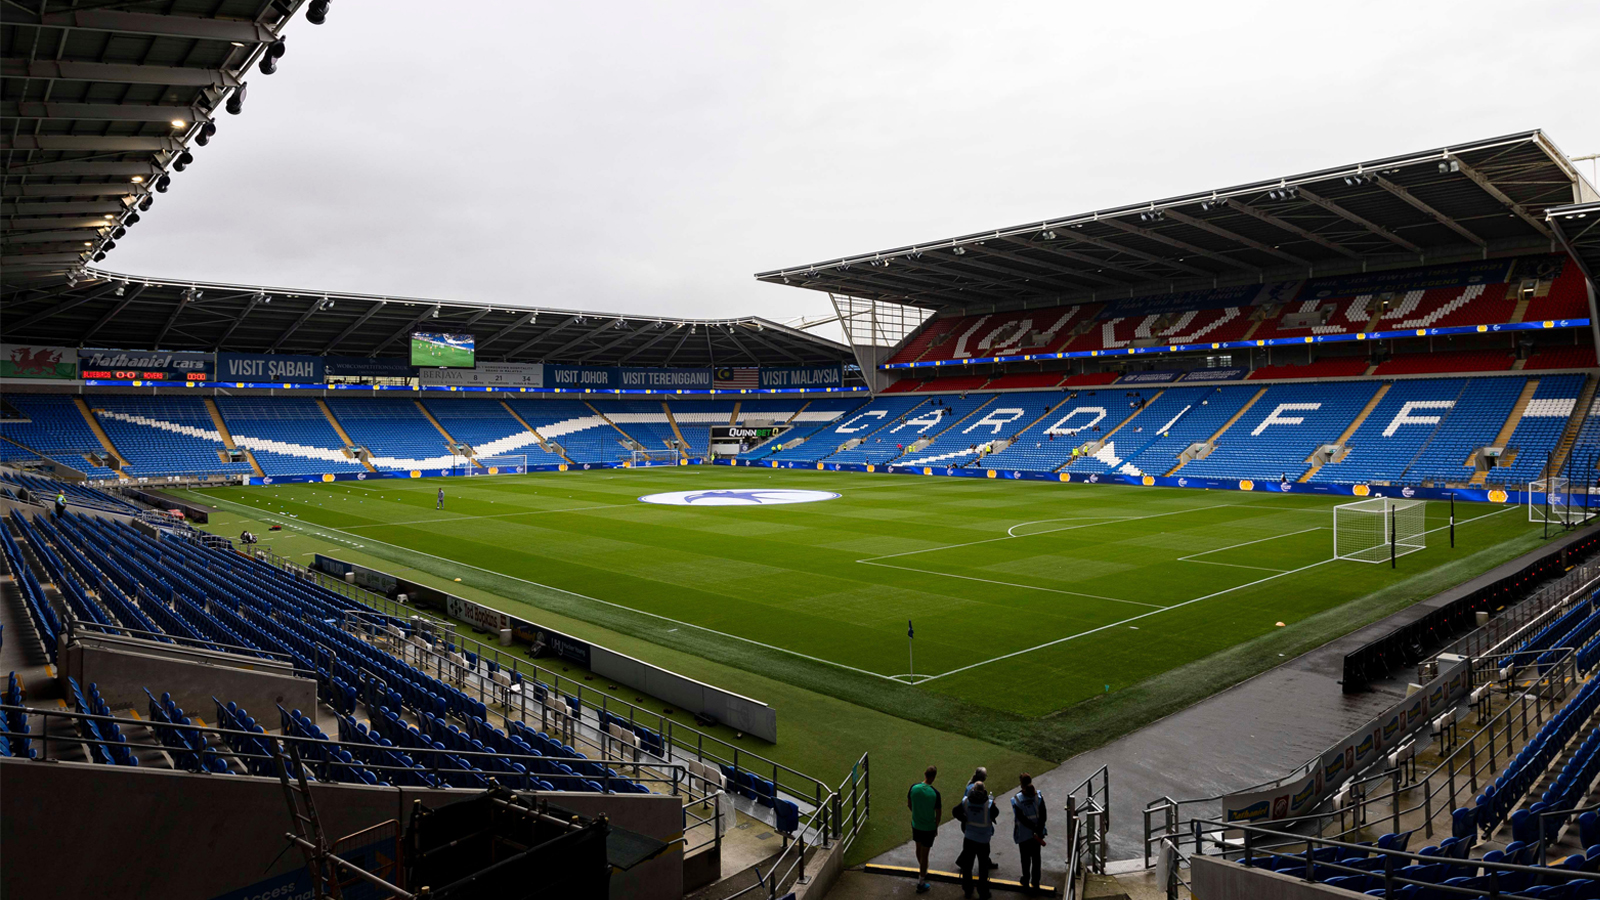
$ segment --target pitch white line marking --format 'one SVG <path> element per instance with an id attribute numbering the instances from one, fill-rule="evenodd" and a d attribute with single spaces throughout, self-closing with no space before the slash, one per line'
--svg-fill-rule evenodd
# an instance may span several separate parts
<path id="1" fill-rule="evenodd" d="M 347 529 L 428 524 L 440 526 L 462 521 L 482 519 L 569 512 L 600 509 L 619 508 L 624 504 L 608 504 L 594 506 L 541 510 L 525 510 L 520 512 L 463 516 L 452 516 L 445 518 L 434 518 L 426 520 L 418 520 L 395 522 L 383 522 L 346 526 Z"/>
<path id="2" fill-rule="evenodd" d="M 1117 521 L 1125 520 L 1132 517 L 1115 515 L 1099 516 L 1086 515 L 1084 516 L 1065 517 L 1042 520 L 1036 520 L 1015 524 L 1007 529 L 1007 536 L 1012 537 L 1025 537 L 1040 534 L 1046 534 L 1059 529 L 1053 529 L 1021 535 L 1016 535 L 1015 530 L 1028 525 L 1043 524 L 1052 522 L 1092 520 Z"/>
<path id="3" fill-rule="evenodd" d="M 1276 572 L 1287 571 L 1274 568 L 1233 563 L 1229 563 L 1198 559 L 1198 557 L 1246 546 L 1287 537 L 1323 530 L 1327 530 L 1327 526 L 1318 526 L 1309 529 L 1267 537 L 1178 557 L 1176 561 L 1186 561 L 1202 564 L 1215 565 Z"/>
<path id="4" fill-rule="evenodd" d="M 855 560 L 859 563 L 868 563 L 880 560 L 918 554 L 972 546 L 994 542 L 1030 537 L 1105 524 L 1101 522 L 1091 522 L 1081 525 L 1069 526 L 1021 535 L 1010 535 L 955 544 L 945 545 L 866 558 Z M 1153 514 L 1120 518 L 1114 521 L 1135 521 L 1167 516 L 1230 507 L 1234 504 L 1220 504 L 1206 507 L 1198 507 Z"/>
<path id="5" fill-rule="evenodd" d="M 1018 588 L 1063 594 L 1159 609 L 1165 608 L 1157 604 L 1130 600 L 1063 589 L 994 580 L 973 576 L 907 567 L 885 563 L 857 560 L 869 565 L 923 574 L 967 580 Z"/>
<path id="6" fill-rule="evenodd" d="M 1249 583 L 1226 589 L 1106 625 L 1013 652 L 930 676 L 924 680 L 933 680 L 1025 654 L 1079 638 L 1202 601 L 1267 582 L 1292 574 L 1296 574 L 1337 560 L 1331 557 L 1312 564 L 1277 574 Z M 1516 511 L 1519 507 L 1509 506 L 1503 509 L 1465 520 L 1469 522 L 1485 519 L 1508 512 Z M 1450 528 L 1449 523 L 1423 532 L 1429 534 Z M 1465 523 L 1457 521 L 1457 527 Z"/>
<path id="7" fill-rule="evenodd" d="M 493 570 L 378 540 L 364 538 L 372 543 L 391 547 L 402 552 L 424 556 L 451 564 L 520 582 L 607 606 L 646 616 L 683 627 L 690 628 L 815 662 L 894 682 L 893 677 L 732 634 L 605 600 L 562 588 L 533 581 Z M 258 514 L 264 512 L 252 506 L 221 498 L 210 498 L 216 502 L 233 506 Z M 327 526 L 318 526 L 333 531 L 341 530 Z"/>

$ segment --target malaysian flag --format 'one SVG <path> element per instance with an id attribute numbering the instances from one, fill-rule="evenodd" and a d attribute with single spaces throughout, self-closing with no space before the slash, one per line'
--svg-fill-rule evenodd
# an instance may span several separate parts
<path id="1" fill-rule="evenodd" d="M 759 388 L 759 369 L 754 367 L 735 368 L 731 367 L 722 367 L 715 370 L 713 388 L 720 390 L 755 390 Z"/>

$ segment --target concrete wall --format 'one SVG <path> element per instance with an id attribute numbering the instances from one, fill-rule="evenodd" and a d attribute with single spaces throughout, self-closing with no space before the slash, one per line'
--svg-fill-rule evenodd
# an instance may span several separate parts
<path id="1" fill-rule="evenodd" d="M 1321 884 L 1309 883 L 1297 878 L 1261 869 L 1248 868 L 1222 859 L 1200 856 L 1191 859 L 1191 892 L 1195 900 L 1337 900 L 1362 896 L 1357 893 Z"/>
<path id="2" fill-rule="evenodd" d="M 46 763 L 0 757 L 0 897 L 51 900 L 90 897 L 154 897 L 205 900 L 302 867 L 303 861 L 295 850 L 279 857 L 290 822 L 281 788 L 274 779 L 68 763 Z M 477 792 L 317 784 L 311 787 L 325 832 L 331 840 L 391 819 L 405 819 L 414 798 L 436 807 Z M 604 812 L 615 825 L 669 842 L 681 837 L 682 817 L 679 798 L 656 795 L 604 795 L 558 793 L 546 795 L 554 802 L 588 817 Z M 612 898 L 676 900 L 682 896 L 682 844 L 662 856 L 613 877 Z"/>
<path id="3" fill-rule="evenodd" d="M 275 707 L 308 710 L 316 706 L 316 683 L 312 679 L 295 676 L 287 663 L 134 639 L 79 633 L 79 639 L 66 647 L 61 673 L 76 678 L 81 686 L 95 683 L 112 709 L 129 706 L 142 711 L 148 706 L 145 687 L 158 697 L 165 691 L 191 716 L 197 714 L 210 723 L 215 714 L 212 698 L 238 704 L 266 727 L 273 728 L 278 719 Z"/>

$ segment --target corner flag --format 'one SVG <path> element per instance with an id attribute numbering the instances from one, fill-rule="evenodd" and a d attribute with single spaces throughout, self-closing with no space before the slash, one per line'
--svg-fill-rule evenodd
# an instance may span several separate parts
<path id="1" fill-rule="evenodd" d="M 908 638 L 914 638 L 914 631 L 911 620 L 908 620 Z"/>

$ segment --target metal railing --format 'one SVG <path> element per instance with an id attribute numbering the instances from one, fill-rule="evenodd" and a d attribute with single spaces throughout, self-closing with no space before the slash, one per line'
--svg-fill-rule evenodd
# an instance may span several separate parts
<path id="1" fill-rule="evenodd" d="M 228 738 L 237 738 L 241 742 L 271 742 L 319 751 L 334 749 L 351 752 L 355 762 L 324 763 L 317 761 L 304 762 L 308 767 L 325 769 L 316 776 L 321 782 L 366 784 L 358 778 L 338 779 L 340 768 L 359 768 L 375 773 L 428 773 L 437 781 L 455 774 L 468 774 L 490 781 L 497 781 L 494 769 L 478 769 L 469 773 L 440 761 L 446 758 L 473 761 L 520 763 L 534 772 L 534 767 L 556 762 L 571 767 L 595 762 L 581 757 L 562 757 L 402 746 L 382 746 L 367 743 L 237 730 L 213 726 L 161 722 L 79 712 L 68 709 L 52 709 L 0 704 L 0 713 L 16 713 L 41 719 L 39 732 L 0 731 L 17 748 L 13 739 L 26 739 L 42 744 L 37 759 L 49 759 L 51 743 L 84 747 L 85 761 L 93 761 L 91 747 L 185 753 L 201 752 L 160 743 L 87 737 L 76 731 L 69 736 L 50 733 L 51 720 L 116 725 L 121 733 L 133 730 L 192 732 L 208 738 L 206 749 L 218 757 L 247 763 L 251 761 L 271 762 L 274 755 L 238 750 Z M 598 782 L 610 794 L 612 780 L 658 786 L 652 792 L 677 796 L 688 775 L 686 767 L 668 764 L 660 775 L 641 770 L 637 777 L 578 775 L 532 775 L 553 784 L 570 779 Z M 358 755 L 378 750 L 401 754 L 426 763 L 408 767 L 362 761 Z M 223 742 L 212 746 L 212 735 Z M 302 759 L 309 759 L 307 752 L 301 752 Z"/>
<path id="2" fill-rule="evenodd" d="M 1470 710 L 1478 730 L 1462 741 L 1458 739 L 1430 770 L 1418 777 L 1415 758 L 1352 780 L 1312 814 L 1272 821 L 1272 826 L 1288 831 L 1298 829 L 1320 834 L 1337 823 L 1336 835 L 1349 835 L 1374 822 L 1388 820 L 1390 829 L 1399 832 L 1401 819 L 1408 814 L 1422 813 L 1424 835 L 1433 836 L 1435 812 L 1456 809 L 1463 794 L 1470 801 L 1510 757 L 1514 746 L 1529 739 L 1563 705 L 1572 687 L 1581 681 L 1573 653 L 1567 652 L 1546 670 L 1519 687 L 1511 679 L 1499 685 L 1500 709 L 1494 710 L 1495 689 L 1484 690 Z M 1194 810 L 1188 818 L 1200 822 L 1216 817 L 1218 806 L 1202 812 L 1200 805 L 1219 803 L 1223 796 L 1178 801 L 1163 797 L 1147 805 L 1144 811 L 1144 861 L 1151 866 L 1151 855 L 1163 838 L 1183 832 L 1179 826 L 1186 808 Z"/>
<path id="3" fill-rule="evenodd" d="M 421 625 L 435 637 L 490 661 L 506 671 L 517 673 L 525 684 L 537 681 L 548 685 L 552 694 L 577 697 L 580 706 L 611 713 L 655 731 L 662 739 L 669 763 L 675 751 L 691 754 L 700 760 L 766 776 L 770 772 L 772 781 L 788 795 L 813 807 L 823 804 L 829 788 L 821 780 L 658 713 L 585 685 L 582 681 L 538 665 L 522 653 L 461 634 L 455 624 L 427 614 L 418 609 L 299 564 L 262 547 L 252 555 L 274 567 L 366 606 L 385 618 L 410 626 Z"/>
<path id="4" fill-rule="evenodd" d="M 1415 853 L 1235 823 L 1195 820 L 1191 824 L 1196 849 L 1191 854 L 1213 856 L 1255 868 L 1266 868 L 1317 883 L 1343 875 L 1363 877 L 1364 891 L 1383 890 L 1380 896 L 1396 900 L 1409 885 L 1418 885 L 1437 897 L 1513 897 L 1529 886 L 1567 884 L 1577 881 L 1600 882 L 1600 873 Z M 1275 864 L 1270 866 L 1257 865 L 1258 860 Z M 1452 884 L 1444 883 L 1455 878 L 1464 879 Z"/>
<path id="5" fill-rule="evenodd" d="M 787 886 L 810 883 L 806 868 L 807 851 L 829 851 L 834 843 L 839 843 L 838 853 L 847 852 L 866 823 L 870 813 L 870 774 L 868 753 L 863 753 L 841 784 L 830 791 L 824 802 L 802 819 L 792 842 L 786 834 L 784 850 L 769 864 L 766 872 L 762 873 L 759 864 L 752 866 L 757 882 L 727 896 L 723 900 L 749 896 L 763 896 L 771 900 L 779 896 L 779 891 Z M 808 844 L 807 834 L 814 836 Z"/>
<path id="6" fill-rule="evenodd" d="M 1105 872 L 1111 809 L 1108 767 L 1103 765 L 1068 793 L 1065 809 L 1066 817 L 1066 882 L 1064 895 L 1067 900 L 1076 900 L 1083 895 L 1089 872 L 1101 874 Z"/>
<path id="7" fill-rule="evenodd" d="M 1470 657 L 1479 657 L 1491 655 L 1535 632 L 1538 628 L 1560 616 L 1578 596 L 1593 588 L 1600 579 L 1600 559 L 1576 567 L 1522 601 L 1491 618 L 1487 623 L 1447 645 L 1441 652 Z"/>

